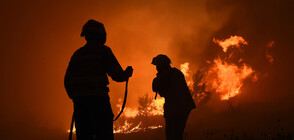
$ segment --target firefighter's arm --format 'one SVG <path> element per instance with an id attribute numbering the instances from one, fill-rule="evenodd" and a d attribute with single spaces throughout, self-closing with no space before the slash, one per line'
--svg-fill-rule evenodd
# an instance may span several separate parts
<path id="1" fill-rule="evenodd" d="M 126 81 L 128 78 L 132 76 L 133 70 L 131 66 L 127 67 L 126 71 L 125 69 L 124 71 L 114 55 L 110 49 L 109 47 L 108 51 L 108 55 L 107 53 L 108 58 L 106 59 L 108 59 L 107 66 L 108 75 L 115 81 L 120 82 Z"/>

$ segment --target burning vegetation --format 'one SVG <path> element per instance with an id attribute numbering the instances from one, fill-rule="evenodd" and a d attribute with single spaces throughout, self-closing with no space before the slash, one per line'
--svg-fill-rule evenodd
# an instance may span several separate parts
<path id="1" fill-rule="evenodd" d="M 207 66 L 198 70 L 195 74 L 191 74 L 192 72 L 189 68 L 190 63 L 188 62 L 180 65 L 180 69 L 184 74 L 194 100 L 197 105 L 199 105 L 207 103 L 211 97 L 213 93 L 219 95 L 219 99 L 223 101 L 227 101 L 241 93 L 241 89 L 243 86 L 243 81 L 249 78 L 256 79 L 255 71 L 250 65 L 245 63 L 242 58 L 238 58 L 237 63 L 231 60 L 234 56 L 235 51 L 240 51 L 242 46 L 246 47 L 248 44 L 243 37 L 239 36 L 232 36 L 229 38 L 224 40 L 220 40 L 213 38 L 213 42 L 220 46 L 225 54 L 223 58 L 219 57 L 212 60 L 207 60 Z M 126 108 L 123 116 L 114 125 L 114 133 L 125 133 L 125 134 L 134 132 L 143 131 L 150 129 L 155 129 L 163 127 L 163 110 L 164 98 L 159 99 L 155 100 L 147 95 L 138 98 L 139 107 L 136 109 Z M 119 103 L 116 107 L 122 107 Z"/>
<path id="2" fill-rule="evenodd" d="M 217 44 L 222 47 L 223 51 L 226 52 L 227 52 L 228 48 L 233 47 L 240 48 L 240 44 L 248 45 L 248 44 L 243 37 L 239 36 L 234 35 L 236 36 L 231 36 L 230 38 L 223 40 L 221 40 L 213 38 L 213 42 Z"/>
<path id="3" fill-rule="evenodd" d="M 139 104 L 138 108 L 134 109 L 130 108 L 125 108 L 125 110 L 122 116 L 115 122 L 114 123 L 114 133 L 121 133 L 126 134 L 141 131 L 145 131 L 147 130 L 161 128 L 163 125 L 163 110 L 164 98 L 158 98 L 155 100 L 151 97 L 149 97 L 147 93 L 143 96 L 138 98 L 138 104 Z M 121 104 L 117 104 L 117 107 L 121 108 Z"/>
<path id="4" fill-rule="evenodd" d="M 196 104 L 199 105 L 208 102 L 211 97 L 212 93 L 216 93 L 219 96 L 220 100 L 227 101 L 241 93 L 241 89 L 243 85 L 243 81 L 251 77 L 256 81 L 258 76 L 254 74 L 255 72 L 252 67 L 244 62 L 243 58 L 239 58 L 234 55 L 239 51 L 241 51 L 241 47 L 246 47 L 248 44 L 243 37 L 235 35 L 223 40 L 213 38 L 213 42 L 222 48 L 223 53 L 222 57 L 218 56 L 212 60 L 206 60 L 207 65 L 196 72 L 193 76 L 191 80 L 187 71 L 189 71 L 189 63 L 187 62 L 181 65 L 181 69 L 186 77 L 187 83 L 191 83 L 193 84 L 188 84 Z M 237 59 L 239 61 L 234 61 L 233 59 Z"/>
<path id="5" fill-rule="evenodd" d="M 118 120 L 114 122 L 114 128 L 113 133 L 120 134 L 127 134 L 136 132 L 162 128 L 164 123 L 163 116 L 163 110 L 164 98 L 160 98 L 160 97 L 155 100 L 154 99 L 154 98 L 148 96 L 148 94 L 143 95 L 145 96 L 139 97 L 138 98 L 138 104 L 139 104 L 138 108 L 133 109 L 126 106 L 123 113 Z M 122 105 L 122 100 L 120 97 L 119 102 L 116 106 L 117 107 L 121 109 Z M 76 130 L 74 126 L 73 130 L 74 134 Z M 68 130 L 69 134 L 70 130 Z"/>
<path id="6" fill-rule="evenodd" d="M 242 89 L 245 80 L 251 78 L 253 82 L 257 81 L 258 77 L 255 70 L 248 64 L 244 62 L 244 58 L 237 58 L 239 57 L 234 55 L 242 51 L 242 47 L 246 47 L 248 44 L 243 37 L 239 36 L 230 36 L 232 37 L 222 40 L 213 38 L 213 42 L 218 46 L 222 48 L 222 52 L 224 55 L 218 57 L 211 60 L 206 60 L 206 66 L 200 69 L 195 73 L 193 74 L 189 67 L 191 63 L 187 62 L 180 65 L 180 69 L 183 73 L 185 77 L 192 96 L 197 106 L 207 103 L 210 100 L 212 95 L 214 94 L 218 96 L 219 100 L 224 101 L 231 103 L 231 99 L 241 94 Z M 114 128 L 113 132 L 117 134 L 126 134 L 143 131 L 146 131 L 154 129 L 162 128 L 164 124 L 163 113 L 164 98 L 157 98 L 155 101 L 153 97 L 149 97 L 147 93 L 144 96 L 138 97 L 138 107 L 136 108 L 125 107 L 124 112 L 118 120 L 114 122 Z M 266 57 L 271 64 L 273 60 L 273 57 L 266 50 Z M 122 103 L 121 97 L 115 107 L 121 109 Z M 267 50 L 272 47 L 274 42 L 272 42 L 267 45 Z"/>

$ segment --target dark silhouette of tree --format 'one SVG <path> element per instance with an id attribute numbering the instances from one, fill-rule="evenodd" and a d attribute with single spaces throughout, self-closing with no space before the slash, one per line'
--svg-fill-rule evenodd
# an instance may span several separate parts
<path id="1" fill-rule="evenodd" d="M 148 113 L 152 110 L 156 109 L 154 105 L 152 105 L 153 99 L 152 97 L 149 97 L 147 93 L 144 96 L 138 97 L 138 104 L 139 102 L 138 111 L 138 115 L 144 116 L 148 116 Z"/>
<path id="2" fill-rule="evenodd" d="M 206 81 L 204 81 L 205 72 L 198 70 L 193 76 L 193 86 L 191 92 L 191 94 L 194 100 L 196 105 L 198 105 L 203 104 L 208 102 L 211 96 L 211 92 L 207 91 L 206 90 L 207 84 L 206 86 Z"/>

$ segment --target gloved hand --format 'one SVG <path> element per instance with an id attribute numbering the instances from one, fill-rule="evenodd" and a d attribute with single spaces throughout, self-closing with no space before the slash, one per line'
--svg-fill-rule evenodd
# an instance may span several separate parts
<path id="1" fill-rule="evenodd" d="M 133 70 L 132 66 L 128 66 L 125 71 L 127 73 L 128 77 L 132 77 L 133 71 Z"/>

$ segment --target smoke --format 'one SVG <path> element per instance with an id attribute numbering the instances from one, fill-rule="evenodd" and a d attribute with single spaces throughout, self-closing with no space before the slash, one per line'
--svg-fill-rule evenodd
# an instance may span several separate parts
<path id="1" fill-rule="evenodd" d="M 241 1 L 235 2 L 226 0 L 222 3 L 230 2 L 235 8 L 227 23 L 218 31 L 213 35 L 219 37 L 228 36 L 228 34 L 238 34 L 243 36 L 247 40 L 249 45 L 244 51 L 245 61 L 252 65 L 253 68 L 262 73 L 268 73 L 269 78 L 274 78 L 277 80 L 264 80 L 259 82 L 265 82 L 267 88 L 256 88 L 259 90 L 264 90 L 256 93 L 258 95 L 253 95 L 261 99 L 268 98 L 268 100 L 278 99 L 278 100 L 287 98 L 293 90 L 286 85 L 292 80 L 288 78 L 293 74 L 289 70 L 294 68 L 290 64 L 291 60 L 285 57 L 291 57 L 289 51 L 293 50 L 291 40 L 290 42 L 289 37 L 292 33 L 293 29 L 292 22 L 293 24 L 293 11 L 289 7 L 290 1 L 266 1 L 268 2 L 260 1 Z M 272 41 L 276 41 L 272 49 L 273 57 L 278 60 L 272 64 L 268 63 L 265 56 L 267 44 Z M 224 5 L 220 4 L 219 7 L 225 7 Z M 216 9 L 211 8 L 211 12 Z M 277 86 L 280 88 L 272 88 Z M 213 4 L 215 1 L 211 1 Z"/>
<path id="2" fill-rule="evenodd" d="M 7 128 L 5 136 L 9 137 L 17 130 L 29 137 L 35 133 L 28 128 L 35 130 L 42 130 L 60 134 L 68 129 L 70 122 L 72 110 L 72 104 L 65 92 L 63 85 L 63 79 L 65 71 L 71 56 L 75 50 L 84 45 L 85 41 L 79 36 L 83 24 L 89 19 L 95 19 L 105 24 L 107 35 L 107 45 L 111 48 L 123 67 L 133 65 L 134 73 L 129 83 L 129 93 L 127 107 L 136 107 L 137 98 L 147 93 L 152 95 L 151 86 L 152 80 L 156 73 L 155 67 L 150 64 L 153 57 L 160 53 L 167 54 L 171 59 L 174 67 L 178 67 L 185 62 L 190 62 L 190 69 L 195 72 L 206 64 L 206 60 L 214 58 L 222 48 L 214 49 L 212 38 L 224 39 L 232 35 L 240 35 L 249 43 L 243 54 L 245 60 L 264 77 L 258 84 L 249 84 L 250 89 L 244 89 L 246 94 L 242 95 L 245 101 L 283 103 L 279 107 L 293 108 L 293 104 L 289 101 L 293 95 L 293 63 L 291 58 L 293 50 L 291 39 L 293 31 L 293 8 L 290 0 L 280 1 L 260 1 L 246 0 L 236 1 L 230 0 L 182 1 L 178 0 L 172 1 L 160 1 L 152 0 L 136 1 L 130 0 L 118 2 L 119 1 L 74 1 L 69 2 L 53 1 L 6 1 L 1 4 L 0 13 L 4 20 L 0 23 L 1 31 L 1 47 L 0 58 L 2 78 L 1 83 L 0 111 L 5 112 L 0 114 L 0 130 Z M 111 81 L 110 86 L 111 101 L 114 109 L 119 97 L 123 97 L 124 84 Z M 271 41 L 275 41 L 271 49 L 271 55 L 274 59 L 273 64 L 269 63 L 265 56 L 266 44 Z M 42 133 L 41 139 L 50 134 Z"/>
<path id="3" fill-rule="evenodd" d="M 293 88 L 289 87 L 293 75 L 290 71 L 294 68 L 290 63 L 292 62 L 291 57 L 292 44 L 290 37 L 293 31 L 293 11 L 289 6 L 292 1 L 242 1 L 220 0 L 222 1 L 212 0 L 208 0 L 206 3 L 207 16 L 210 21 L 219 26 L 216 28 L 210 28 L 206 25 L 202 27 L 198 25 L 199 31 L 196 27 L 191 34 L 183 39 L 179 38 L 174 39 L 175 45 L 171 47 L 176 50 L 176 54 L 181 63 L 187 62 L 192 62 L 190 67 L 194 67 L 194 72 L 206 65 L 206 61 L 215 58 L 219 55 L 221 50 L 213 42 L 213 38 L 226 39 L 233 35 L 238 35 L 243 36 L 249 45 L 244 48 L 243 52 L 236 54 L 239 56 L 247 63 L 259 72 L 260 80 L 258 84 L 262 85 L 262 88 L 252 85 L 253 89 L 243 89 L 248 91 L 250 96 L 243 98 L 249 100 L 249 99 L 260 100 L 268 102 L 273 101 L 279 102 L 283 100 L 287 100 L 287 97 L 292 95 Z M 272 59 L 279 59 L 271 64 L 268 59 L 267 48 L 268 44 L 273 41 L 275 42 L 271 49 L 271 55 Z M 222 22 L 212 22 L 214 21 L 219 21 L 223 20 Z"/>
<path id="4" fill-rule="evenodd" d="M 242 89 L 242 93 L 229 104 L 218 102 L 215 98 L 215 94 L 206 106 L 201 107 L 196 111 L 199 117 L 195 113 L 194 118 L 194 124 L 203 123 L 203 128 L 212 129 L 221 129 L 238 127 L 247 123 L 247 125 L 242 127 L 245 129 L 255 128 L 259 131 L 264 131 L 268 128 L 273 129 L 273 126 L 277 126 L 276 121 L 281 119 L 284 122 L 282 126 L 288 131 L 292 131 L 293 122 L 290 118 L 294 115 L 291 111 L 294 107 L 292 102 L 293 96 L 293 65 L 292 53 L 293 49 L 291 38 L 293 31 L 293 20 L 294 14 L 293 9 L 288 6 L 294 3 L 291 1 L 253 1 L 209 0 L 207 3 L 207 11 L 212 15 L 225 12 L 227 9 L 231 9 L 228 19 L 224 23 L 221 28 L 211 33 L 202 53 L 200 69 L 206 65 L 206 60 L 211 60 L 221 55 L 221 48 L 217 48 L 213 43 L 213 38 L 225 39 L 233 35 L 241 35 L 248 43 L 248 47 L 244 47 L 241 53 L 236 54 L 239 56 L 256 71 L 259 78 L 257 82 L 246 81 Z M 214 116 L 212 112 L 219 112 L 227 109 L 228 112 L 222 112 L 217 119 L 223 122 L 216 125 L 217 120 L 213 117 L 207 116 Z M 238 111 L 230 113 L 230 104 Z M 268 51 L 270 42 L 274 42 L 270 48 L 270 57 Z M 200 65 L 196 62 L 192 61 L 191 65 Z M 207 124 L 214 124 L 208 127 Z M 197 59 L 196 55 L 193 59 Z M 268 124 L 273 125 L 267 127 Z M 185 55 L 185 52 L 180 53 Z M 237 121 L 236 125 L 233 124 Z"/>
<path id="5" fill-rule="evenodd" d="M 147 93 L 152 95 L 151 86 L 152 80 L 156 73 L 155 67 L 150 64 L 153 57 L 160 53 L 167 54 L 172 60 L 174 66 L 178 67 L 182 61 L 192 57 L 181 57 L 185 54 L 177 52 L 187 51 L 191 52 L 188 56 L 200 55 L 205 43 L 201 41 L 196 41 L 199 47 L 199 51 L 193 52 L 193 45 L 189 44 L 185 45 L 185 41 L 190 39 L 197 40 L 208 40 L 208 33 L 205 31 L 215 31 L 225 19 L 213 23 L 207 14 L 205 1 L 135 1 L 129 0 L 124 2 L 110 1 L 89 1 L 85 2 L 79 1 L 70 2 L 52 1 L 33 1 L 29 2 L 23 1 L 6 1 L 1 4 L 1 16 L 4 20 L 0 23 L 2 43 L 1 59 L 3 79 L 1 82 L 1 103 L 0 108 L 4 113 L 0 116 L 1 129 L 8 128 L 7 132 L 5 136 L 10 137 L 17 130 L 23 135 L 31 136 L 34 131 L 30 131 L 27 127 L 37 130 L 51 130 L 58 133 L 62 130 L 66 131 L 69 127 L 72 110 L 72 104 L 65 92 L 63 85 L 63 79 L 65 71 L 71 56 L 75 50 L 84 45 L 85 41 L 79 36 L 83 24 L 89 19 L 95 19 L 105 24 L 107 34 L 107 45 L 111 48 L 121 64 L 125 68 L 129 65 L 134 66 L 134 73 L 129 83 L 129 93 L 127 106 L 136 108 L 137 98 Z M 111 81 L 110 88 L 111 101 L 114 109 L 119 97 L 123 97 L 124 84 Z M 46 131 L 39 137 L 46 137 Z M 196 38 L 188 38 L 195 35 L 200 35 Z"/>

